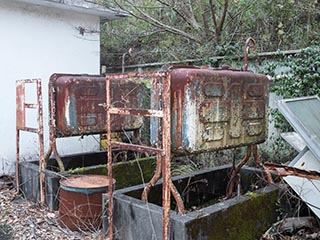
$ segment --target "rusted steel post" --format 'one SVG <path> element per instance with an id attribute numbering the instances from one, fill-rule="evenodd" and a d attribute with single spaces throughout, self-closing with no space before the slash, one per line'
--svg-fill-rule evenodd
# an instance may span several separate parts
<path id="1" fill-rule="evenodd" d="M 244 59 L 244 70 L 247 71 L 248 69 L 248 61 L 249 47 L 250 41 L 253 45 L 253 50 L 256 51 L 256 41 L 252 38 L 251 37 L 247 39 L 245 43 Z"/>
<path id="2" fill-rule="evenodd" d="M 265 173 L 268 183 L 269 184 L 274 184 L 274 181 L 273 181 L 271 173 L 267 170 L 269 169 L 263 165 L 262 164 L 263 170 Z"/>
<path id="3" fill-rule="evenodd" d="M 163 204 L 163 240 L 169 239 L 170 225 L 170 196 L 171 174 L 171 135 L 170 131 L 171 127 L 170 114 L 170 102 L 171 75 L 169 71 L 163 81 L 163 109 L 162 130 L 162 145 L 165 153 L 162 158 L 163 162 L 162 164 L 163 186 Z"/>
<path id="4" fill-rule="evenodd" d="M 56 132 L 55 134 L 56 128 L 56 108 L 55 101 L 53 81 L 49 81 L 49 105 L 50 111 L 49 130 L 49 136 L 50 134 L 49 141 L 49 149 L 45 157 L 46 163 L 49 158 L 53 150 L 53 152 L 56 160 L 59 167 L 60 172 L 64 172 L 65 170 L 64 165 L 61 159 L 57 150 L 56 141 Z"/>
<path id="5" fill-rule="evenodd" d="M 108 170 L 108 178 L 111 179 L 113 178 L 112 173 L 112 155 L 111 134 L 111 115 L 110 111 L 109 111 L 111 107 L 110 82 L 111 81 L 109 77 L 107 75 L 106 78 L 106 112 L 107 118 L 106 116 L 107 122 L 107 145 L 108 143 L 107 150 L 108 148 L 107 154 L 108 162 L 107 166 Z M 108 213 L 109 233 L 109 240 L 113 240 L 113 187 L 112 185 L 108 187 Z"/>
<path id="6" fill-rule="evenodd" d="M 19 187 L 20 183 L 19 179 L 20 147 L 20 131 L 25 131 L 35 133 L 38 135 L 39 147 L 39 168 L 40 190 L 40 202 L 45 204 L 45 173 L 44 150 L 43 127 L 43 121 L 42 98 L 42 94 L 41 79 L 27 79 L 16 81 L 16 184 L 17 192 L 19 192 Z M 35 84 L 36 88 L 37 103 L 25 103 L 25 84 Z M 26 109 L 37 109 L 37 119 L 38 127 L 34 128 L 26 126 Z"/>
<path id="7" fill-rule="evenodd" d="M 141 198 L 143 201 L 147 201 L 148 199 L 148 195 L 151 187 L 152 187 L 156 184 L 160 177 L 161 173 L 161 166 L 162 157 L 158 154 L 156 157 L 156 168 L 155 173 L 151 180 L 149 182 L 144 188 L 143 192 L 141 196 Z"/>
<path id="8" fill-rule="evenodd" d="M 141 196 L 141 199 L 146 202 L 148 199 L 148 195 L 151 187 L 152 187 L 156 184 L 160 177 L 161 173 L 161 156 L 159 155 L 157 155 L 157 164 L 155 173 L 151 180 L 149 182 L 145 187 Z M 176 201 L 178 208 L 178 210 L 180 214 L 184 214 L 185 212 L 184 204 L 180 194 L 172 182 L 171 180 L 170 183 L 170 190 L 173 196 Z"/>
<path id="9" fill-rule="evenodd" d="M 24 95 L 25 90 L 24 85 L 22 81 L 16 81 L 16 175 L 15 173 L 16 179 L 16 188 L 18 193 L 20 190 L 19 185 L 20 187 L 19 174 L 20 154 L 20 129 L 23 129 L 25 126 L 25 111 L 24 107 L 25 99 L 25 93 Z"/>
<path id="10" fill-rule="evenodd" d="M 171 179 L 170 182 L 170 190 L 172 194 L 176 201 L 178 208 L 178 210 L 180 214 L 184 214 L 185 213 L 185 209 L 183 201 L 180 194 L 179 193 L 172 181 Z"/>
<path id="11" fill-rule="evenodd" d="M 267 162 L 262 165 L 266 168 L 267 171 L 276 173 L 278 175 L 281 177 L 291 176 L 295 176 L 308 179 L 316 180 L 320 180 L 320 173 L 319 171 L 303 169 L 285 165 L 274 163 Z"/>
<path id="12" fill-rule="evenodd" d="M 44 157 L 44 150 L 43 123 L 43 119 L 42 98 L 42 91 L 41 80 L 37 78 L 36 82 L 37 88 L 37 92 L 38 112 L 38 120 L 37 118 L 38 124 L 38 129 L 39 149 L 39 158 L 40 184 L 40 200 L 43 205 L 45 202 L 45 175 L 46 163 Z"/>
<path id="13" fill-rule="evenodd" d="M 262 164 L 260 162 L 260 158 L 258 149 L 258 145 L 254 144 L 256 145 L 253 145 L 253 157 L 255 162 L 258 166 L 262 166 L 262 171 L 263 171 L 266 178 L 269 184 L 273 184 L 274 183 L 271 175 L 270 172 L 267 171 L 266 167 Z"/>
<path id="14" fill-rule="evenodd" d="M 17 128 L 16 133 L 16 167 L 15 169 L 16 173 L 15 171 L 16 183 L 16 190 L 18 194 L 20 191 L 20 187 L 19 172 L 20 156 L 19 158 L 20 152 L 19 144 L 20 140 L 20 132 Z"/>
<path id="15" fill-rule="evenodd" d="M 247 147 L 246 154 L 242 161 L 232 170 L 232 172 L 228 186 L 227 191 L 226 197 L 224 198 L 228 199 L 232 197 L 232 193 L 234 188 L 236 177 L 241 169 L 246 163 L 249 159 L 251 155 L 252 151 L 252 146 L 250 145 L 248 146 Z"/>
<path id="16" fill-rule="evenodd" d="M 257 165 L 260 165 L 260 158 L 258 150 L 258 147 L 255 143 L 252 147 L 253 155 L 254 160 Z"/>

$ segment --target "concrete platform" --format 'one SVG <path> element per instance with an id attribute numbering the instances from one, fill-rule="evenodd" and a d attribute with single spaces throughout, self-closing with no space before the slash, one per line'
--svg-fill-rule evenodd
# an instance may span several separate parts
<path id="1" fill-rule="evenodd" d="M 172 202 L 170 233 L 170 239 L 174 240 L 185 240 L 189 239 L 206 240 L 211 239 L 220 240 L 241 240 L 256 239 L 276 221 L 277 217 L 277 210 L 278 188 L 276 185 L 272 186 L 267 186 L 263 180 L 263 175 L 260 170 L 251 168 L 243 168 L 241 172 L 241 195 L 225 201 L 221 200 L 225 193 L 231 168 L 231 166 L 221 166 L 202 171 L 198 171 L 191 175 L 183 175 L 173 178 L 174 184 L 181 194 L 186 208 L 189 211 L 183 215 L 177 213 L 174 201 Z M 123 240 L 150 239 L 162 239 L 162 218 L 161 197 L 162 183 L 160 182 L 150 190 L 148 205 L 139 199 L 143 189 L 143 185 L 139 185 L 115 191 L 114 196 L 114 226 L 115 238 Z M 108 228 L 107 216 L 105 213 L 103 224 L 104 230 Z M 104 194 L 104 210 L 106 213 L 107 205 L 107 194 Z"/>

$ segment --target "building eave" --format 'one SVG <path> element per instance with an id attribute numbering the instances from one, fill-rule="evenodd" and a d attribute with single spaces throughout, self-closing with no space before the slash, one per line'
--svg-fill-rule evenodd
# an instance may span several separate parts
<path id="1" fill-rule="evenodd" d="M 98 16 L 103 19 L 110 20 L 118 19 L 122 17 L 126 17 L 130 15 L 126 12 L 122 10 L 104 6 L 93 1 L 85 0 L 14 0 L 16 1 L 43 6 L 50 7 L 67 10 L 90 15 Z"/>

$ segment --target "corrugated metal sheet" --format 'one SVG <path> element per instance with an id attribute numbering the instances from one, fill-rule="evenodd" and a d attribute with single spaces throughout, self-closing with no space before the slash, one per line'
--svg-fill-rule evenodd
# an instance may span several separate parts
<path id="1" fill-rule="evenodd" d="M 312 96 L 310 97 L 306 97 L 290 99 L 280 100 L 278 103 L 278 107 L 281 112 L 287 120 L 295 130 L 302 138 L 306 143 L 309 148 L 319 160 L 320 158 L 320 100 L 318 96 Z"/>
<path id="2" fill-rule="evenodd" d="M 293 176 L 284 177 L 284 179 L 290 186 L 294 190 L 316 215 L 320 218 L 320 180 L 315 180 Z M 290 166 L 296 167 L 302 169 L 320 171 L 320 162 L 311 151 L 306 148 L 291 162 Z"/>
<path id="3" fill-rule="evenodd" d="M 320 100 L 318 96 L 313 96 L 311 97 L 306 97 L 290 99 L 280 100 L 278 104 L 279 109 L 297 133 L 302 139 L 306 146 L 289 165 L 298 168 L 308 170 L 320 171 Z M 285 180 L 290 186 L 301 198 L 320 219 L 320 181 L 306 178 L 292 176 L 284 177 Z"/>

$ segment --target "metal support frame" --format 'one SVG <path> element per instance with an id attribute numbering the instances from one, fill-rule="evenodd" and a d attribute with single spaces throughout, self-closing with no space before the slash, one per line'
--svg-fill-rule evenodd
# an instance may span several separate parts
<path id="1" fill-rule="evenodd" d="M 20 152 L 20 131 L 23 131 L 35 133 L 38 135 L 39 147 L 39 163 L 40 185 L 40 202 L 45 204 L 45 173 L 46 163 L 44 159 L 44 148 L 43 125 L 43 120 L 42 97 L 42 92 L 41 79 L 27 79 L 16 81 L 16 188 L 19 193 L 20 180 L 19 182 L 19 174 Z M 37 103 L 26 103 L 25 84 L 36 84 Z M 26 109 L 37 109 L 37 118 L 38 128 L 33 128 L 26 126 Z"/>
<path id="2" fill-rule="evenodd" d="M 108 174 L 109 178 L 112 178 L 112 148 L 116 147 L 122 149 L 130 150 L 138 152 L 143 152 L 157 155 L 157 165 L 155 174 L 145 188 L 142 198 L 146 201 L 149 190 L 159 179 L 162 171 L 163 183 L 162 195 L 163 217 L 163 239 L 165 240 L 169 238 L 170 206 L 170 198 L 172 193 L 179 207 L 179 212 L 184 213 L 184 208 L 182 200 L 171 179 L 171 135 L 170 130 L 171 126 L 170 107 L 170 91 L 171 85 L 170 72 L 159 72 L 155 73 L 135 73 L 111 75 L 106 76 L 106 102 L 107 126 L 108 158 Z M 138 79 L 140 78 L 151 78 L 155 83 L 160 78 L 162 81 L 162 89 L 161 93 L 162 97 L 162 109 L 160 110 L 143 109 L 113 108 L 111 100 L 111 93 L 110 84 L 111 80 L 122 79 Z M 162 148 L 157 148 L 139 145 L 137 144 L 129 144 L 120 142 L 112 141 L 111 136 L 111 114 L 140 116 L 147 117 L 157 117 L 162 119 Z M 108 195 L 108 210 L 109 232 L 109 236 L 111 240 L 113 239 L 113 188 L 109 186 Z"/>
<path id="3" fill-rule="evenodd" d="M 228 199 L 232 197 L 233 190 L 237 179 L 237 175 L 238 175 L 242 167 L 247 163 L 250 158 L 250 157 L 253 153 L 253 157 L 255 162 L 259 167 L 260 165 L 260 159 L 258 150 L 258 146 L 256 144 L 247 146 L 245 157 L 242 160 L 237 166 L 233 168 L 230 179 L 227 189 L 225 198 Z M 256 41 L 252 38 L 251 37 L 246 40 L 245 44 L 244 59 L 244 71 L 248 71 L 248 60 L 249 48 L 249 44 L 252 43 L 252 48 L 255 52 L 256 50 Z M 262 168 L 268 180 L 269 183 L 270 181 L 270 175 L 262 165 Z"/>
<path id="4" fill-rule="evenodd" d="M 55 131 L 56 131 L 56 105 L 54 92 L 55 92 L 53 84 L 50 80 L 49 83 L 49 106 L 50 110 L 49 131 L 49 137 L 50 141 L 49 144 L 49 148 L 46 154 L 45 159 L 46 164 L 52 153 L 52 151 L 59 167 L 61 173 L 65 171 L 64 165 L 60 156 L 57 149 L 56 140 L 57 139 Z"/>

